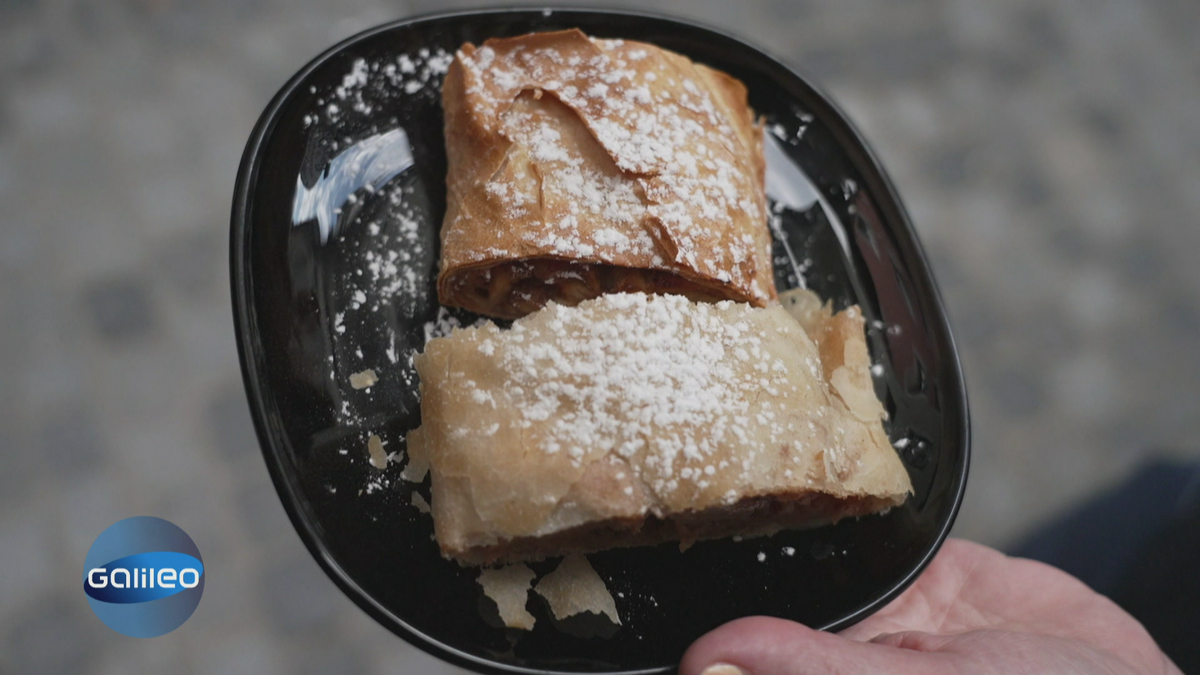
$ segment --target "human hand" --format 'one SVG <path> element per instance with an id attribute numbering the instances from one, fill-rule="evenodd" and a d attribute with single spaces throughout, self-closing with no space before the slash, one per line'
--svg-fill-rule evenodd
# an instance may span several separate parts
<path id="1" fill-rule="evenodd" d="M 1117 605 L 1064 572 L 1038 562 L 1008 557 L 983 545 L 949 539 L 921 577 L 913 585 L 882 610 L 840 634 L 823 633 L 786 620 L 754 616 L 728 623 L 700 638 L 685 652 L 678 675 L 848 675 L 887 673 L 919 675 L 993 673 L 1030 673 L 1130 675 L 1182 675 L 1140 624 Z"/>

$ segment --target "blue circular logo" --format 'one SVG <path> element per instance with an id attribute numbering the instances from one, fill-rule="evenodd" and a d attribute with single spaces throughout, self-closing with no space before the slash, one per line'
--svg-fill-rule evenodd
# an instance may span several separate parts
<path id="1" fill-rule="evenodd" d="M 204 569 L 200 553 L 191 538 L 180 528 L 166 520 L 148 516 L 138 516 L 119 521 L 102 532 L 88 551 L 83 570 L 83 587 L 92 610 L 109 627 L 128 636 L 145 638 L 161 636 L 175 630 L 190 617 L 198 605 L 204 588 Z"/>

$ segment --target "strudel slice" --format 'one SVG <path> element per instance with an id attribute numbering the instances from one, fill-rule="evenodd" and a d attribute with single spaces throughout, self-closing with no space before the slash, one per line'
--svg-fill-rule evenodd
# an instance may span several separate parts
<path id="1" fill-rule="evenodd" d="M 442 85 L 447 157 L 447 210 L 441 230 L 439 302 L 499 318 L 518 318 L 552 301 L 570 305 L 609 292 L 679 293 L 698 300 L 735 300 L 763 306 L 776 298 L 766 216 L 762 130 L 747 103 L 746 87 L 728 75 L 647 43 L 590 38 L 576 29 L 486 41 L 482 46 L 463 45 Z"/>
<path id="2" fill-rule="evenodd" d="M 678 295 L 609 294 L 569 307 L 553 303 L 501 330 L 491 323 L 432 340 L 415 360 L 420 376 L 423 425 L 408 436 L 409 479 L 430 471 L 435 534 L 443 554 L 467 565 L 532 560 L 548 556 L 678 540 L 685 546 L 698 539 L 771 533 L 870 513 L 901 504 L 911 490 L 909 477 L 881 427 L 884 412 L 872 388 L 861 314 L 856 307 L 834 314 L 808 291 L 793 291 L 780 303 L 762 309 L 738 302 L 698 303 Z"/>

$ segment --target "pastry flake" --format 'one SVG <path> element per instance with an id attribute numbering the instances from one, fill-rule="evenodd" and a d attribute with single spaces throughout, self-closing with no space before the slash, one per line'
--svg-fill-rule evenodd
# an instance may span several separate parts
<path id="1" fill-rule="evenodd" d="M 572 554 L 565 557 L 556 569 L 538 581 L 533 590 L 546 600 L 555 618 L 560 620 L 587 612 L 607 616 L 610 621 L 617 625 L 621 623 L 612 594 L 586 558 L 578 554 Z"/>
<path id="2" fill-rule="evenodd" d="M 506 627 L 531 631 L 535 624 L 535 617 L 526 610 L 526 605 L 531 582 L 535 576 L 533 571 L 523 564 L 516 564 L 497 569 L 482 569 L 477 580 L 485 595 L 495 602 L 501 619 Z"/>

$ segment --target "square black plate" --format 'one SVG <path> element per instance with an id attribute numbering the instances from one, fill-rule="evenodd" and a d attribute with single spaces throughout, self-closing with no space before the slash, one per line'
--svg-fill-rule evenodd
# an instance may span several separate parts
<path id="1" fill-rule="evenodd" d="M 302 540 L 337 585 L 371 616 L 416 646 L 464 667 L 493 673 L 669 673 L 692 640 L 728 620 L 754 614 L 780 616 L 829 630 L 844 629 L 882 606 L 911 583 L 937 550 L 952 525 L 965 485 L 969 456 L 968 414 L 960 364 L 931 274 L 907 215 L 877 160 L 842 114 L 807 81 L 763 52 L 718 31 L 666 18 L 618 12 L 508 10 L 462 13 L 396 22 L 364 32 L 324 52 L 290 80 L 267 107 L 248 143 L 238 176 L 232 216 L 231 257 L 234 318 L 245 383 L 262 450 L 277 491 Z M 572 26 L 592 35 L 648 41 L 726 71 L 748 85 L 751 106 L 767 119 L 770 128 L 777 280 L 780 289 L 805 284 L 840 307 L 858 302 L 867 316 L 877 389 L 889 414 L 887 429 L 913 480 L 915 493 L 901 509 L 823 528 L 751 540 L 703 542 L 682 553 L 674 546 L 614 550 L 589 557 L 616 597 L 624 625 L 608 632 L 582 621 L 554 622 L 538 598 L 528 603 L 539 622 L 530 633 L 503 630 L 471 571 L 439 557 L 430 518 L 411 505 L 414 490 L 428 498 L 428 487 L 399 480 L 400 461 L 379 472 L 367 463 L 366 438 L 375 433 L 401 458 L 405 433 L 419 424 L 420 413 L 410 355 L 424 345 L 427 328 L 441 313 L 469 323 L 475 317 L 438 308 L 434 287 L 446 168 L 439 84 L 446 57 L 465 42 Z M 310 191 L 345 151 L 395 129 L 405 130 L 412 165 L 372 190 L 358 190 L 335 217 L 340 232 L 323 244 L 316 221 L 292 218 L 299 183 Z M 349 375 L 371 367 L 381 378 L 369 391 L 352 389 Z M 551 561 L 532 566 L 540 575 L 554 566 Z"/>

